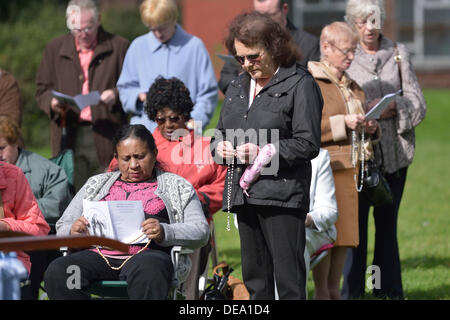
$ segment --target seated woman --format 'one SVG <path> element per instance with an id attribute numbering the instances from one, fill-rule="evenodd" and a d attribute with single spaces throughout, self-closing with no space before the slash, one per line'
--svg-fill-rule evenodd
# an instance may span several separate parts
<path id="1" fill-rule="evenodd" d="M 26 178 L 21 169 L 13 165 L 0 161 L 0 231 L 12 231 L 23 232 L 37 236 L 47 235 L 50 229 L 43 216 Z M 28 255 L 21 251 L 17 253 L 18 259 L 24 264 L 29 274 L 31 266 L 30 259 Z"/>
<path id="2" fill-rule="evenodd" d="M 24 149 L 20 147 L 23 141 L 19 127 L 9 118 L 5 116 L 0 116 L 0 160 L 13 164 L 22 169 L 36 199 L 39 207 L 46 221 L 51 227 L 50 233 L 55 234 L 54 225 L 70 202 L 72 198 L 67 177 L 63 169 L 54 163 L 44 158 L 37 154 Z M 47 250 L 43 251 L 35 251 L 27 252 L 30 256 L 33 267 L 30 275 L 31 285 L 22 288 L 22 299 L 37 299 L 40 285 L 43 279 L 43 275 L 50 261 L 60 255 L 59 250 Z"/>
<path id="3" fill-rule="evenodd" d="M 22 169 L 29 183 L 40 208 L 46 220 L 50 224 L 54 225 L 70 202 L 72 198 L 69 188 L 67 177 L 63 169 L 57 165 L 35 153 L 20 148 L 19 144 L 22 139 L 19 127 L 13 121 L 6 117 L 0 115 L 0 160 L 17 166 Z"/>
<path id="4" fill-rule="evenodd" d="M 156 122 L 157 126 L 153 134 L 158 151 L 157 160 L 163 170 L 174 173 L 183 177 L 193 185 L 202 204 L 204 212 L 208 219 L 221 208 L 226 172 L 226 166 L 221 166 L 215 163 L 209 151 L 210 137 L 205 137 L 194 135 L 194 130 L 188 130 L 186 123 L 191 119 L 191 114 L 194 105 L 190 97 L 189 91 L 181 80 L 176 78 L 166 79 L 161 77 L 156 80 L 147 93 L 147 100 L 145 111 L 149 119 Z M 195 251 L 191 256 L 193 267 L 185 285 L 187 300 L 199 299 L 198 286 L 198 280 L 206 265 L 210 247 L 206 246 Z M 117 162 L 114 158 L 109 169 L 117 168 Z"/>
<path id="5" fill-rule="evenodd" d="M 210 137 L 195 136 L 194 130 L 188 130 L 186 123 L 191 119 L 191 115 L 194 105 L 190 97 L 189 91 L 181 80 L 174 78 L 168 79 L 158 78 L 147 93 L 147 102 L 145 111 L 149 119 L 157 123 L 157 127 L 153 133 L 158 150 L 157 160 L 165 171 L 171 172 L 182 176 L 193 185 L 202 204 L 205 215 L 208 219 L 221 208 L 225 177 L 227 168 L 216 164 L 210 153 Z M 199 299 L 198 284 L 199 278 L 206 267 L 210 246 L 206 246 L 194 251 L 191 255 L 193 267 L 186 283 L 186 298 L 190 300 Z"/>
<path id="6" fill-rule="evenodd" d="M 94 249 L 83 250 L 54 260 L 47 270 L 44 277 L 46 290 L 50 299 L 88 299 L 89 295 L 86 291 L 93 282 L 101 280 L 125 280 L 128 284 L 128 294 L 130 299 L 166 299 L 174 271 L 170 256 L 170 246 L 179 245 L 195 248 L 204 246 L 208 240 L 209 230 L 200 202 L 191 184 L 178 175 L 165 172 L 157 168 L 157 149 L 151 133 L 142 125 L 129 125 L 122 128 L 118 133 L 114 142 L 115 156 L 118 161 L 119 171 L 105 173 L 91 177 L 77 194 L 56 225 L 58 235 L 83 234 L 88 233 L 88 222 L 83 216 L 83 199 L 96 201 L 135 200 L 142 201 L 146 219 L 142 224 L 142 231 L 151 242 L 147 248 L 130 245 L 128 254 Z M 79 266 L 81 279 L 79 288 L 69 289 L 66 284 L 69 276 L 66 269 L 71 265 Z M 132 255 L 132 259 L 127 260 Z"/>

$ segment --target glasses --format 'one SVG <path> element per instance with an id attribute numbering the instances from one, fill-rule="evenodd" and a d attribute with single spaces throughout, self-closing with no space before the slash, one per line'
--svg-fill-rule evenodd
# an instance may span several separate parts
<path id="1" fill-rule="evenodd" d="M 171 116 L 169 117 L 157 117 L 155 120 L 158 125 L 160 125 L 165 124 L 168 120 L 171 123 L 175 123 L 181 120 L 181 116 Z"/>
<path id="2" fill-rule="evenodd" d="M 264 54 L 264 52 L 262 53 L 254 54 L 250 55 L 240 56 L 234 55 L 235 58 L 239 64 L 244 65 L 246 59 L 251 63 L 255 63 L 260 61 L 260 60 Z"/>
<path id="3" fill-rule="evenodd" d="M 355 54 L 356 48 L 356 47 L 351 48 L 346 50 L 343 50 L 338 47 L 332 43 L 329 42 L 329 44 L 335 48 L 344 55 L 348 57 L 350 53 L 353 55 Z"/>
<path id="4" fill-rule="evenodd" d="M 79 33 L 83 33 L 87 34 L 93 32 L 96 27 L 95 24 L 94 26 L 88 27 L 81 29 L 77 29 L 75 28 L 70 30 L 73 32 L 79 34 Z"/>

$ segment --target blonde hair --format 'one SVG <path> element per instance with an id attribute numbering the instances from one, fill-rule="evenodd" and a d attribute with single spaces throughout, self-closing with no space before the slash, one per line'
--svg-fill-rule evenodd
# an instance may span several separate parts
<path id="1" fill-rule="evenodd" d="M 159 26 L 169 22 L 176 22 L 178 15 L 178 9 L 176 4 L 174 0 L 144 0 L 140 6 L 141 19 L 144 25 L 150 28 Z"/>
<path id="2" fill-rule="evenodd" d="M 342 21 L 338 21 L 327 25 L 323 28 L 320 37 L 320 43 L 327 42 L 335 44 L 337 42 L 344 40 L 350 39 L 351 41 L 356 43 L 358 40 L 358 36 L 350 26 L 346 23 Z"/>
<path id="3" fill-rule="evenodd" d="M 341 21 L 337 21 L 325 26 L 322 30 L 320 37 L 320 41 L 321 57 L 323 58 L 322 46 L 325 41 L 334 45 L 340 42 L 349 40 L 355 44 L 358 42 L 358 36 L 356 32 L 346 23 Z"/>
<path id="4" fill-rule="evenodd" d="M 21 138 L 21 133 L 19 128 L 12 120 L 5 116 L 0 116 L 0 137 L 1 137 L 5 138 L 8 143 L 9 144 L 13 144 L 18 143 Z"/>

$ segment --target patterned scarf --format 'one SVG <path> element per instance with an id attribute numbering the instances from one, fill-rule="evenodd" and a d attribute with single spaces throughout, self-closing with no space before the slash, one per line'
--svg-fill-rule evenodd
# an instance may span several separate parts
<path id="1" fill-rule="evenodd" d="M 342 94 L 346 105 L 348 114 L 360 114 L 364 116 L 365 112 L 361 102 L 350 88 L 352 81 L 345 72 L 339 80 L 331 70 L 327 61 L 322 60 L 320 64 L 318 64 L 329 80 L 337 86 Z M 361 139 L 362 135 L 362 130 L 358 130 L 356 134 L 352 134 L 352 163 L 353 167 L 357 167 L 358 162 L 361 161 L 362 147 L 364 154 L 364 159 L 367 160 L 373 159 L 374 155 L 372 143 L 370 138 Z"/>

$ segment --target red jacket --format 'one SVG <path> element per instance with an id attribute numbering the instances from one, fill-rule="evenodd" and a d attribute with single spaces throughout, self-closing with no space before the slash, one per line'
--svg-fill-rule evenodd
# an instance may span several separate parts
<path id="1" fill-rule="evenodd" d="M 45 220 L 26 178 L 21 169 L 13 165 L 0 161 L 0 190 L 2 198 L 4 213 L 4 217 L 0 221 L 6 223 L 11 231 L 18 231 L 37 236 L 47 235 L 50 230 L 49 226 Z M 20 250 L 17 255 L 30 273 L 31 264 L 29 256 Z"/>
<path id="2" fill-rule="evenodd" d="M 194 187 L 201 202 L 208 205 L 209 212 L 213 214 L 219 210 L 222 206 L 222 200 L 227 167 L 216 164 L 211 155 L 210 150 L 210 137 L 205 137 L 195 136 L 195 143 L 191 143 L 194 141 L 194 133 L 192 129 L 189 135 L 182 137 L 177 141 L 172 141 L 168 140 L 162 136 L 158 128 L 152 133 L 158 150 L 157 161 L 159 166 L 162 170 L 176 174 L 188 180 Z M 115 158 L 110 162 L 109 171 L 117 170 L 117 161 Z"/>

